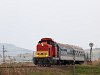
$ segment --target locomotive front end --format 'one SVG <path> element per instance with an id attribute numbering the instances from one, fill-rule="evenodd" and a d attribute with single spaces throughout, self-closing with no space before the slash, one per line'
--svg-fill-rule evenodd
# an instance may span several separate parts
<path id="1" fill-rule="evenodd" d="M 49 50 L 47 49 L 49 49 L 47 44 L 43 43 L 37 45 L 36 56 L 38 58 L 42 58 L 50 56 L 49 55 Z"/>

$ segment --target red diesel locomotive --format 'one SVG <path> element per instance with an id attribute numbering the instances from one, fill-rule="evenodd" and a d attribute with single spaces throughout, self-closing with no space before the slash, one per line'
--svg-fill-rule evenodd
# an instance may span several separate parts
<path id="1" fill-rule="evenodd" d="M 53 58 L 57 58 L 57 47 L 55 46 L 55 42 L 50 38 L 43 38 L 38 42 L 37 46 L 36 50 L 37 48 L 36 53 L 36 57 L 34 57 L 34 62 L 37 66 L 37 64 L 40 65 L 48 65 L 53 64 L 54 60 L 53 62 Z"/>
<path id="2" fill-rule="evenodd" d="M 57 49 L 54 44 L 54 41 L 50 38 L 43 38 L 42 40 L 41 38 L 41 42 L 40 40 L 37 46 L 36 57 L 41 57 L 41 58 L 45 57 L 49 58 L 47 57 L 56 57 L 57 55 Z"/>

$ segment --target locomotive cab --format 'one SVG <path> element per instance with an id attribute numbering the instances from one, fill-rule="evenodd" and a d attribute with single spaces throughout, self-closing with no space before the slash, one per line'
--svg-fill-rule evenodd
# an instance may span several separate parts
<path id="1" fill-rule="evenodd" d="M 55 46 L 54 40 L 53 42 L 52 39 L 48 38 L 43 38 L 43 40 L 42 38 L 40 42 L 39 40 L 36 50 L 37 48 L 36 53 L 36 57 L 40 58 L 39 57 L 41 58 L 44 57 L 56 57 L 57 55 L 57 48 Z"/>

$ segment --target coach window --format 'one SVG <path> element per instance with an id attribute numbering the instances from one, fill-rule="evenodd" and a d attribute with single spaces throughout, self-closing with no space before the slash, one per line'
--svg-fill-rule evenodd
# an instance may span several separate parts
<path id="1" fill-rule="evenodd" d="M 77 52 L 75 50 L 75 55 L 77 55 Z"/>
<path id="2" fill-rule="evenodd" d="M 70 49 L 67 49 L 67 53 L 70 54 Z"/>
<path id="3" fill-rule="evenodd" d="M 71 49 L 70 52 L 71 55 L 73 53 Z"/>
<path id="4" fill-rule="evenodd" d="M 80 55 L 80 50 L 79 53 Z"/>
<path id="5" fill-rule="evenodd" d="M 79 51 L 77 51 L 77 56 L 79 56 Z"/>
<path id="6" fill-rule="evenodd" d="M 77 55 L 77 51 L 75 51 L 76 56 Z"/>

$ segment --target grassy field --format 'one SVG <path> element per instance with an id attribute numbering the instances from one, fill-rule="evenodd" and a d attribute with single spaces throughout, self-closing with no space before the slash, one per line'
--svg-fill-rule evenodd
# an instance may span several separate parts
<path id="1" fill-rule="evenodd" d="M 67 67 L 62 66 L 56 67 L 58 66 L 52 67 L 22 67 L 25 66 L 32 66 L 32 63 L 16 63 L 18 64 L 14 63 L 12 64 L 4 64 L 0 65 L 0 75 L 73 75 L 73 66 L 65 66 Z M 99 64 L 89 65 L 76 65 L 75 68 L 75 75 L 100 75 L 100 64 L 99 66 L 100 62 Z M 5 68 L 2 68 L 3 67 Z"/>
<path id="2" fill-rule="evenodd" d="M 76 74 L 77 75 L 100 75 L 100 67 L 98 66 L 93 66 L 89 65 L 85 66 L 81 65 L 82 66 L 76 66 L 76 72 L 75 70 Z"/>
<path id="3" fill-rule="evenodd" d="M 73 66 L 69 66 L 71 67 L 62 68 L 58 69 L 57 67 L 54 71 L 54 69 L 50 69 L 48 70 L 43 68 L 43 70 L 37 72 L 33 72 L 31 75 L 73 75 Z M 94 66 L 90 66 L 86 65 L 88 66 L 84 65 L 77 65 L 75 68 L 75 75 L 100 75 L 100 67 Z"/>

